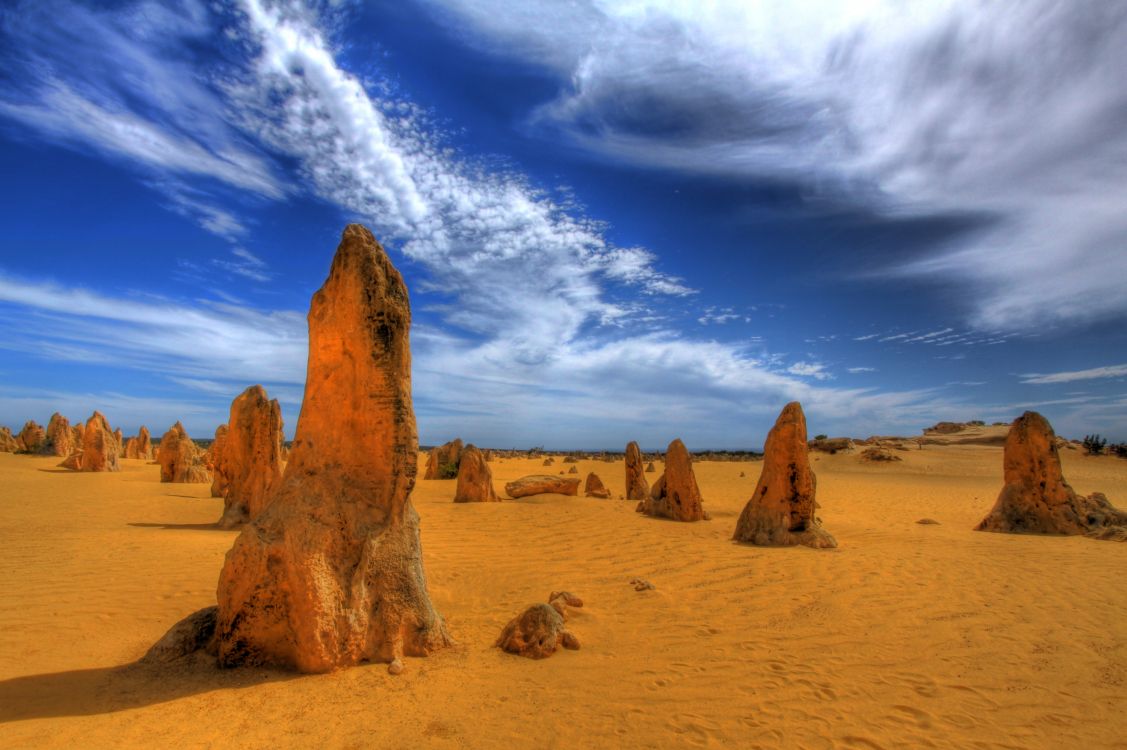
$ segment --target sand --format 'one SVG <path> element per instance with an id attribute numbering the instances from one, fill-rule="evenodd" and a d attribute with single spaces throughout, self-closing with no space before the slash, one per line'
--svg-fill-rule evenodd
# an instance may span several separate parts
<path id="1" fill-rule="evenodd" d="M 836 550 L 762 549 L 730 543 L 733 525 L 758 476 L 757 463 L 696 463 L 695 468 L 711 521 L 689 525 L 642 517 L 623 499 L 623 464 L 581 461 L 580 477 L 594 469 L 614 494 L 611 500 L 544 496 L 530 500 L 454 505 L 454 481 L 419 481 L 415 492 L 431 594 L 459 645 L 427 659 L 406 659 L 406 673 L 394 678 L 381 663 L 316 677 L 253 668 L 221 671 L 203 661 L 170 668 L 132 664 L 179 618 L 214 601 L 218 571 L 236 532 L 213 529 L 223 507 L 204 485 L 161 485 L 157 466 L 126 459 L 119 474 L 76 474 L 53 469 L 58 459 L 0 455 L 0 747 L 260 747 L 403 748 L 774 747 L 1127 748 L 1127 544 L 972 532 L 1001 487 L 1001 448 L 982 446 L 929 446 L 892 465 L 864 465 L 851 454 L 815 455 L 820 515 L 841 546 Z M 505 623 L 527 604 L 544 600 L 552 589 L 571 589 L 587 603 L 568 623 L 584 647 L 538 662 L 507 655 L 490 646 Z M 1127 461 L 1064 451 L 1064 472 L 1078 492 L 1105 491 L 1114 504 L 1127 505 Z M 538 459 L 493 461 L 494 485 L 544 469 Z M 640 575 L 657 588 L 637 593 L 627 582 Z M 938 527 L 915 524 L 923 516 L 937 519 Z"/>

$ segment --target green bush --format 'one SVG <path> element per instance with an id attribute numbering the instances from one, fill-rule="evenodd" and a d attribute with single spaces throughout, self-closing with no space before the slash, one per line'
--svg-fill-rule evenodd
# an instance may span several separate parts
<path id="1" fill-rule="evenodd" d="M 1086 435 L 1082 442 L 1084 448 L 1088 455 L 1101 455 L 1104 451 L 1108 440 L 1100 438 L 1099 434 L 1093 435 Z"/>
<path id="2" fill-rule="evenodd" d="M 452 479 L 457 477 L 459 467 L 458 463 L 450 462 L 439 466 L 438 473 L 440 479 Z"/>
<path id="3" fill-rule="evenodd" d="M 828 436 L 825 434 L 819 434 L 814 437 L 815 440 L 823 440 L 827 439 Z"/>

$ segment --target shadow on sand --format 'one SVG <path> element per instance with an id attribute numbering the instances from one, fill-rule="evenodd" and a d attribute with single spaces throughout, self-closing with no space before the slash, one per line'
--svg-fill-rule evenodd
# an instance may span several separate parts
<path id="1" fill-rule="evenodd" d="M 227 529 L 220 527 L 217 523 L 201 524 L 185 524 L 163 523 L 139 522 L 131 522 L 126 524 L 133 527 L 146 528 L 157 528 L 169 530 L 195 530 L 218 531 L 239 531 L 241 527 L 234 529 Z"/>
<path id="2" fill-rule="evenodd" d="M 23 720 L 104 714 L 139 708 L 218 690 L 238 689 L 272 682 L 288 681 L 302 676 L 294 673 L 256 668 L 224 670 L 217 667 L 213 658 L 202 655 L 173 665 L 134 663 L 122 666 L 26 676 L 0 681 L 0 724 Z"/>

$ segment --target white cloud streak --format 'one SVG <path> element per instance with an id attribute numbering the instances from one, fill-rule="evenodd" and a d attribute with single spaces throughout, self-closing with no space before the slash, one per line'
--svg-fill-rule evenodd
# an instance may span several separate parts
<path id="1" fill-rule="evenodd" d="M 1042 374 L 1034 373 L 1022 375 L 1022 383 L 1031 384 L 1056 384 L 1087 380 L 1121 377 L 1127 376 L 1127 364 L 1104 366 L 1075 371 L 1060 372 L 1049 374 Z"/>

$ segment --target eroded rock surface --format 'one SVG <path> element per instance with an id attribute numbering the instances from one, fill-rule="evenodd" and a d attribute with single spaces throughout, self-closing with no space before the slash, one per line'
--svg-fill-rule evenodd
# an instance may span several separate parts
<path id="1" fill-rule="evenodd" d="M 818 548 L 836 548 L 836 540 L 822 528 L 816 514 L 816 477 L 809 464 L 806 422 L 800 403 L 792 402 L 783 409 L 766 440 L 762 471 L 754 493 L 747 503 L 738 521 L 733 538 L 738 541 L 765 546 L 803 545 Z"/>
<path id="2" fill-rule="evenodd" d="M 228 553 L 219 579 L 216 650 L 221 665 L 274 664 L 308 672 L 323 672 L 369 660 L 391 662 L 403 656 L 423 656 L 451 643 L 444 624 L 430 602 L 423 569 L 418 516 L 409 500 L 417 471 L 417 434 L 411 394 L 410 311 L 406 285 L 380 245 L 364 226 L 347 226 L 325 283 L 312 299 L 309 315 L 309 354 L 305 392 L 290 459 L 279 488 L 270 504 L 243 530 Z"/>
<path id="3" fill-rule="evenodd" d="M 212 486 L 212 496 L 219 489 L 224 500 L 224 511 L 218 523 L 222 528 L 233 528 L 256 518 L 271 500 L 273 492 L 281 481 L 283 464 L 282 455 L 283 431 L 284 426 L 278 401 L 269 399 L 265 390 L 260 384 L 249 387 L 232 402 L 226 431 L 220 449 L 215 453 Z M 221 439 L 217 430 L 217 443 Z"/>
<path id="4" fill-rule="evenodd" d="M 46 433 L 43 427 L 33 420 L 28 420 L 16 437 L 16 440 L 19 452 L 32 453 L 40 453 L 46 442 Z"/>
<path id="5" fill-rule="evenodd" d="M 976 530 L 1019 533 L 1079 535 L 1084 534 L 1099 538 L 1127 540 L 1127 513 L 1113 507 L 1102 493 L 1094 493 L 1086 497 L 1075 492 L 1063 477 L 1054 431 L 1048 421 L 1037 412 L 1027 411 L 1011 425 L 1004 447 L 1004 485 L 992 510 L 977 526 Z"/>
<path id="6" fill-rule="evenodd" d="M 592 472 L 587 475 L 585 482 L 584 491 L 585 497 L 592 497 L 602 499 L 608 499 L 611 495 L 610 491 L 607 489 L 599 477 Z"/>
<path id="7" fill-rule="evenodd" d="M 457 439 L 435 448 L 429 453 L 425 473 L 423 478 L 428 480 L 435 479 L 455 479 L 457 475 L 463 449 L 463 441 L 458 437 Z"/>
<path id="8" fill-rule="evenodd" d="M 566 627 L 567 607 L 582 607 L 583 603 L 577 596 L 565 591 L 556 591 L 549 594 L 549 604 L 533 604 L 507 624 L 495 644 L 506 652 L 534 659 L 549 658 L 560 646 L 573 650 L 580 649 L 579 641 Z"/>
<path id="9" fill-rule="evenodd" d="M 692 458 L 681 440 L 676 438 L 668 447 L 665 458 L 665 472 L 652 487 L 648 497 L 639 502 L 636 510 L 650 516 L 667 518 L 678 521 L 689 522 L 704 520 L 708 517 L 703 508 L 702 500 L 692 467 Z"/>
<path id="10" fill-rule="evenodd" d="M 158 450 L 158 461 L 160 465 L 160 481 L 172 483 L 208 483 L 212 480 L 205 466 L 204 453 L 188 435 L 179 420 L 162 437 Z"/>
<path id="11" fill-rule="evenodd" d="M 67 418 L 56 412 L 50 418 L 46 431 L 46 443 L 40 448 L 43 453 L 60 457 L 67 457 L 79 447 L 74 441 L 74 433 Z"/>
<path id="12" fill-rule="evenodd" d="M 458 503 L 475 502 L 496 502 L 500 500 L 495 491 L 492 479 L 492 475 L 485 456 L 477 447 L 471 444 L 465 447 L 461 455 L 458 473 L 454 502 Z"/>
<path id="13" fill-rule="evenodd" d="M 529 475 L 505 484 L 505 491 L 511 498 L 517 498 L 540 494 L 557 494 L 573 496 L 577 495 L 579 479 L 548 475 Z"/>
<path id="14" fill-rule="evenodd" d="M 138 435 L 134 437 L 130 437 L 126 442 L 125 449 L 125 458 L 129 459 L 152 460 L 153 449 L 150 432 L 146 426 L 142 425 L 139 429 Z"/>

